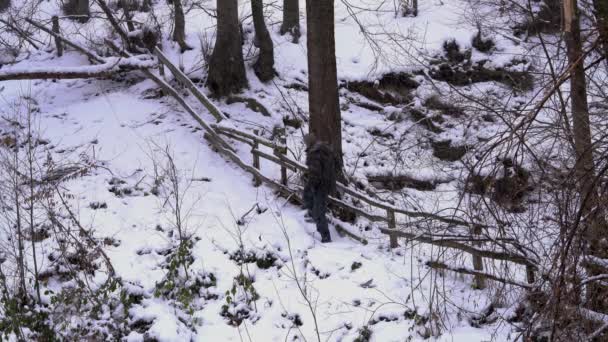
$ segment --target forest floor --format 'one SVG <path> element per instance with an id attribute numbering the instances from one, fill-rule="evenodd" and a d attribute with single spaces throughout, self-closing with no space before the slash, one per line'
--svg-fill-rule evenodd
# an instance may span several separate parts
<path id="1" fill-rule="evenodd" d="M 517 334 L 508 322 L 517 304 L 517 294 L 495 283 L 484 290 L 472 289 L 472 278 L 429 270 L 423 262 L 438 257 L 468 266 L 471 257 L 411 242 L 395 250 L 388 249 L 388 238 L 363 218 L 349 226 L 371 242 L 364 246 L 331 230 L 333 241 L 324 245 L 302 209 L 293 205 L 266 186 L 254 187 L 251 176 L 228 162 L 209 147 L 195 121 L 168 97 L 159 97 L 155 84 L 134 73 L 115 80 L 12 81 L 0 83 L 3 116 L 12 115 L 13 105 L 25 96 L 33 107 L 39 136 L 46 140 L 50 158 L 69 164 L 87 156 L 99 166 L 64 185 L 82 225 L 107 244 L 104 249 L 129 293 L 140 298 L 130 306 L 125 317 L 132 328 L 128 341 L 140 341 L 147 337 L 160 341 L 305 340 L 362 341 L 399 341 L 422 340 L 431 336 L 438 341 L 465 341 L 510 340 Z M 424 58 L 435 55 L 436 65 L 461 62 L 447 60 L 444 41 L 454 38 L 470 63 L 486 60 L 490 70 L 526 71 L 531 62 L 512 61 L 511 56 L 523 54 L 523 47 L 506 38 L 493 37 L 496 45 L 491 55 L 470 47 L 476 29 L 464 1 L 421 2 L 418 18 L 396 16 L 391 10 L 357 13 L 357 23 L 341 1 L 336 3 L 336 40 L 346 171 L 353 183 L 370 194 L 406 209 L 451 213 L 459 202 L 475 146 L 493 137 L 501 128 L 495 117 L 474 108 L 474 104 L 456 101 L 457 95 L 485 92 L 494 99 L 513 92 L 513 83 L 485 81 L 457 87 L 433 75 L 434 66 Z M 285 126 L 286 121 L 304 118 L 307 112 L 305 26 L 298 45 L 278 34 L 280 13 L 275 10 L 267 20 L 275 45 L 277 78 L 267 85 L 259 82 L 253 72 L 252 25 L 246 21 L 244 49 L 250 86 L 240 97 L 216 102 L 235 126 L 273 139 L 278 130 L 286 131 L 290 157 L 304 161 L 302 134 L 308 130 L 304 121 L 301 127 Z M 169 155 L 178 169 L 180 203 L 184 230 L 197 238 L 190 250 L 193 260 L 188 270 L 192 279 L 204 279 L 199 295 L 186 301 L 158 295 L 158 287 L 168 272 L 166 258 L 176 247 L 175 213 L 170 200 L 176 188 L 158 189 L 159 170 L 169 166 Z M 180 55 L 174 43 L 165 40 L 163 47 L 169 57 L 194 79 L 204 79 L 204 43 L 212 33 L 214 21 L 203 12 L 193 9 L 187 16 L 188 43 L 196 48 Z M 72 51 L 57 59 L 51 51 L 38 51 L 13 67 L 53 67 L 87 65 L 86 59 Z M 65 21 L 65 33 L 82 29 L 83 37 L 92 37 L 101 26 L 97 19 L 83 25 Z M 366 41 L 358 29 L 361 23 L 369 30 L 407 33 L 401 41 L 378 35 Z M 40 270 L 53 267 L 49 257 L 55 248 L 50 239 L 39 244 Z M 43 296 L 45 301 L 71 285 L 52 278 L 44 286 L 51 291 Z M 253 98 L 268 109 L 267 116 L 246 106 L 242 98 Z M 275 165 L 261 161 L 265 173 L 278 179 L 279 171 Z M 234 142 L 242 159 L 252 160 L 247 147 Z M 401 176 L 404 180 L 386 184 L 377 176 Z M 395 86 L 385 74 L 391 73 L 407 80 Z M 513 103 L 524 103 L 526 91 L 516 91 Z M 186 98 L 211 122 L 212 117 L 190 97 Z M 160 17 L 166 16 L 166 6 L 156 6 Z M 66 325 L 83 324 L 73 317 Z M 494 311 L 480 319 L 491 305 Z M 244 3 L 242 16 L 250 10 Z M 50 4 L 46 16 L 55 10 Z M 106 279 L 98 274 L 99 285 Z"/>

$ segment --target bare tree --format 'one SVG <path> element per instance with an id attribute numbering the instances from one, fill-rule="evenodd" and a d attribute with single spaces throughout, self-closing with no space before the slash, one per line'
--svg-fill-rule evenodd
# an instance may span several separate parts
<path id="1" fill-rule="evenodd" d="M 207 84 L 214 95 L 220 97 L 236 92 L 247 86 L 247 81 L 242 50 L 242 41 L 238 16 L 238 0 L 217 0 L 217 37 L 216 41 L 209 65 L 209 73 Z"/>
<path id="2" fill-rule="evenodd" d="M 283 0 L 283 20 L 280 32 L 282 34 L 290 33 L 293 38 L 293 43 L 298 43 L 300 35 L 299 12 L 299 0 Z"/>
<path id="3" fill-rule="evenodd" d="M 608 249 L 605 241 L 607 236 L 606 224 L 601 213 L 594 213 L 595 208 L 600 204 L 596 184 L 596 172 L 593 157 L 593 147 L 591 135 L 589 110 L 587 98 L 587 89 L 580 24 L 580 12 L 578 7 L 577 0 L 565 0 L 564 5 L 565 38 L 568 60 L 572 67 L 570 82 L 573 129 L 576 161 L 575 166 L 575 173 L 581 198 L 582 227 L 588 250 L 587 254 L 601 258 L 606 258 Z M 608 288 L 602 286 L 600 282 L 591 282 L 587 289 L 587 297 L 592 309 L 602 312 L 608 308 Z M 591 265 L 588 269 L 590 276 L 596 276 L 605 273 Z"/>
<path id="4" fill-rule="evenodd" d="M 307 45 L 308 49 L 309 93 L 310 132 L 319 140 L 328 143 L 332 148 L 339 162 L 337 166 L 339 178 L 343 178 L 341 170 L 342 164 L 341 119 L 339 104 L 335 50 L 334 15 L 334 0 L 319 0 L 314 2 L 308 1 L 306 5 L 307 15 Z"/>
<path id="5" fill-rule="evenodd" d="M 9 0 L 0 0 L 0 12 L 1 12 L 9 8 L 11 4 L 11 1 Z"/>
<path id="6" fill-rule="evenodd" d="M 597 25 L 598 30 L 603 48 L 604 57 L 608 59 L 608 2 L 604 0 L 593 0 Z"/>
<path id="7" fill-rule="evenodd" d="M 182 4 L 181 0 L 172 0 L 174 8 L 174 17 L 173 40 L 178 43 L 182 52 L 192 49 L 185 41 L 185 18 Z"/>
<path id="8" fill-rule="evenodd" d="M 274 66 L 274 57 L 273 42 L 264 21 L 263 4 L 263 0 L 251 0 L 252 12 L 253 20 L 256 34 L 256 38 L 255 40 L 259 49 L 259 56 L 253 67 L 256 74 L 262 82 L 266 82 L 272 79 L 275 73 Z"/>

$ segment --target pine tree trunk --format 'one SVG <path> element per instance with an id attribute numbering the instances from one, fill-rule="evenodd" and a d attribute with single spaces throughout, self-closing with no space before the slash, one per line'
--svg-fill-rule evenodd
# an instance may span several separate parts
<path id="1" fill-rule="evenodd" d="M 299 0 L 283 0 L 283 20 L 280 32 L 282 35 L 286 33 L 290 33 L 293 38 L 293 43 L 298 43 L 300 35 L 299 14 Z"/>
<path id="2" fill-rule="evenodd" d="M 184 14 L 181 0 L 172 0 L 174 7 L 174 21 L 173 40 L 178 43 L 182 52 L 192 49 L 185 41 L 185 18 Z"/>
<path id="3" fill-rule="evenodd" d="M 90 15 L 89 0 L 69 0 L 66 2 L 64 2 L 64 10 L 65 14 L 70 15 L 75 15 L 82 16 L 77 19 L 80 23 L 88 22 Z"/>
<path id="4" fill-rule="evenodd" d="M 90 14 L 90 8 L 89 0 L 77 0 L 77 13 L 80 15 L 87 16 L 80 19 L 78 20 L 81 22 L 86 22 L 89 20 Z"/>
<path id="5" fill-rule="evenodd" d="M 601 213 L 592 212 L 601 203 L 594 184 L 595 176 L 595 170 L 587 96 L 584 60 L 581 60 L 583 51 L 580 28 L 579 12 L 576 0 L 566 0 L 564 3 L 565 37 L 568 59 L 570 64 L 578 63 L 573 69 L 570 80 L 571 96 L 571 103 L 576 161 L 575 172 L 578 188 L 582 201 L 586 201 L 581 205 L 582 217 L 581 226 L 584 230 L 584 239 L 587 246 L 586 254 L 602 258 L 606 258 L 606 244 L 601 242 L 608 237 L 606 225 Z M 591 282 L 587 287 L 587 302 L 591 309 L 604 312 L 608 309 L 608 288 L 602 286 L 597 282 Z M 589 276 L 606 273 L 594 266 L 588 266 L 587 271 Z"/>
<path id="6" fill-rule="evenodd" d="M 263 4 L 263 0 L 251 0 L 252 13 L 256 35 L 256 39 L 259 50 L 259 56 L 253 67 L 256 74 L 262 82 L 266 82 L 272 79 L 275 73 L 274 68 L 274 61 L 273 42 L 264 21 Z"/>
<path id="7" fill-rule="evenodd" d="M 605 59 L 608 65 L 608 1 L 604 0 L 593 0 L 594 8 L 595 15 L 598 27 L 597 28 L 599 33 Z"/>
<path id="8" fill-rule="evenodd" d="M 209 64 L 209 76 L 207 81 L 207 85 L 215 96 L 220 97 L 225 96 L 238 91 L 247 86 L 247 81 L 242 51 L 242 43 L 238 14 L 238 0 L 217 0 L 217 36 L 214 48 Z"/>
<path id="9" fill-rule="evenodd" d="M 307 1 L 306 5 L 307 15 L 307 37 L 309 84 L 309 97 L 310 133 L 314 135 L 316 139 L 326 142 L 332 147 L 338 161 L 338 179 L 343 180 L 342 167 L 341 122 L 341 115 L 339 105 L 336 64 L 334 28 L 334 0 L 318 0 L 316 1 Z"/>

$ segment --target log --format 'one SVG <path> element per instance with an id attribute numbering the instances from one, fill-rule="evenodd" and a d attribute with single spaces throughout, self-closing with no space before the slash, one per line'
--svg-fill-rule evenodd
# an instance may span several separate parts
<path id="1" fill-rule="evenodd" d="M 114 61 L 109 61 L 105 63 L 91 66 L 66 67 L 56 68 L 29 68 L 25 69 L 13 68 L 4 68 L 0 70 L 0 81 L 12 80 L 47 79 L 69 79 L 90 78 L 111 77 L 120 71 L 139 70 L 143 70 L 154 67 L 155 64 L 150 61 L 139 61 L 132 63 L 127 59 Z"/>

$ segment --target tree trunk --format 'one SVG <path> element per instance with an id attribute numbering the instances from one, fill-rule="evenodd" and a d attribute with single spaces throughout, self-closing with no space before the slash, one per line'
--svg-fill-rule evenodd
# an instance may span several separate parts
<path id="1" fill-rule="evenodd" d="M 307 34 L 309 85 L 309 99 L 310 133 L 314 135 L 316 139 L 328 143 L 332 148 L 338 161 L 338 179 L 343 181 L 342 166 L 341 121 L 341 115 L 339 105 L 336 64 L 334 29 L 334 0 L 317 0 L 313 1 L 307 1 L 306 5 L 307 15 Z"/>
<path id="2" fill-rule="evenodd" d="M 174 7 L 174 21 L 173 40 L 177 42 L 180 46 L 181 52 L 192 49 L 185 41 L 185 18 L 184 14 L 181 0 L 172 0 Z"/>
<path id="3" fill-rule="evenodd" d="M 274 63 L 273 42 L 264 21 L 263 4 L 263 0 L 251 0 L 252 13 L 256 35 L 256 40 L 259 51 L 259 56 L 253 67 L 256 74 L 262 82 L 266 82 L 270 80 L 274 77 Z"/>
<path id="4" fill-rule="evenodd" d="M 9 0 L 0 0 L 0 12 L 2 12 L 9 8 L 11 4 L 11 1 Z"/>
<path id="5" fill-rule="evenodd" d="M 209 74 L 207 84 L 214 96 L 220 97 L 225 96 L 238 91 L 247 86 L 247 81 L 242 51 L 240 28 L 238 16 L 238 0 L 217 0 L 217 36 L 214 48 L 209 64 Z"/>
<path id="6" fill-rule="evenodd" d="M 64 10 L 65 14 L 70 15 L 76 15 L 81 16 L 77 20 L 82 23 L 89 21 L 90 13 L 89 4 L 89 0 L 69 0 L 64 3 Z"/>
<path id="7" fill-rule="evenodd" d="M 604 0 L 593 0 L 594 7 L 597 24 L 597 28 L 600 36 L 601 44 L 602 44 L 604 57 L 606 58 L 606 63 L 608 63 L 608 1 Z"/>
<path id="8" fill-rule="evenodd" d="M 129 4 L 127 0 L 121 0 L 121 5 L 125 18 L 125 23 L 126 21 L 128 31 L 131 32 L 135 31 L 135 27 L 133 23 L 132 16 L 129 8 Z"/>
<path id="9" fill-rule="evenodd" d="M 605 223 L 601 213 L 597 213 L 596 207 L 601 204 L 594 182 L 595 178 L 595 169 L 587 97 L 584 60 L 579 60 L 583 57 L 579 15 L 577 0 L 564 0 L 564 7 L 565 39 L 568 58 L 570 65 L 576 63 L 570 78 L 572 117 L 576 160 L 575 171 L 578 189 L 582 201 L 586 201 L 581 205 L 582 217 L 581 226 L 584 230 L 583 238 L 587 246 L 586 254 L 602 258 L 606 257 L 606 244 L 601 242 L 608 236 Z M 587 301 L 591 309 L 603 312 L 608 308 L 608 288 L 602 286 L 597 282 L 592 282 L 587 288 Z M 605 273 L 594 266 L 590 266 L 587 270 L 590 276 Z"/>
<path id="10" fill-rule="evenodd" d="M 300 35 L 299 14 L 299 0 L 283 0 L 283 20 L 280 32 L 282 35 L 286 33 L 291 33 L 293 39 L 293 43 L 298 43 Z"/>

